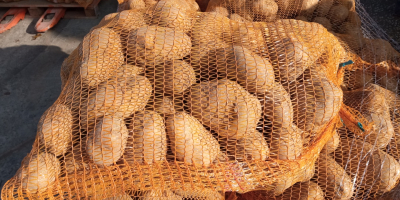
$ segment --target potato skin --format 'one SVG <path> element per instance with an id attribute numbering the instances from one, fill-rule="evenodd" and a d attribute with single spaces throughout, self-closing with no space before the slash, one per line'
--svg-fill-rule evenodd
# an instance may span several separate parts
<path id="1" fill-rule="evenodd" d="M 321 188 L 317 183 L 310 181 L 306 181 L 308 182 L 297 183 L 290 188 L 287 189 L 282 195 L 275 197 L 278 200 L 294 199 L 299 200 L 324 200 L 324 193 Z"/>
<path id="2" fill-rule="evenodd" d="M 261 57 L 247 49 L 243 47 L 239 46 L 234 46 L 230 48 L 222 48 L 215 51 L 211 51 L 209 55 L 215 55 L 211 59 L 208 55 L 210 62 L 211 67 L 215 66 L 217 70 L 222 77 L 231 78 L 236 78 L 239 84 L 244 88 L 251 93 L 256 93 L 265 91 L 267 87 L 273 84 L 275 79 L 274 74 L 273 68 L 267 59 Z"/>
<path id="3" fill-rule="evenodd" d="M 91 87 L 95 87 L 102 82 L 108 79 L 110 75 L 115 73 L 116 67 L 122 65 L 124 61 L 124 57 L 121 43 L 119 35 L 112 29 L 103 27 L 92 30 L 89 34 L 86 35 L 82 42 L 81 47 L 78 54 L 81 59 L 80 64 L 80 74 L 83 83 L 87 84 Z"/>
<path id="4" fill-rule="evenodd" d="M 22 188 L 32 193 L 43 192 L 50 186 L 51 188 L 58 177 L 60 170 L 60 164 L 57 158 L 53 154 L 49 153 L 38 153 L 36 154 L 31 154 L 25 157 L 21 163 L 21 167 L 18 171 L 16 175 L 21 182 Z"/>
<path id="5" fill-rule="evenodd" d="M 349 12 L 349 11 L 345 6 L 341 5 L 336 5 L 332 6 L 328 14 L 327 18 L 330 19 L 331 23 L 335 26 L 336 26 L 345 21 L 348 16 Z"/>
<path id="6" fill-rule="evenodd" d="M 188 55 L 190 51 L 192 45 L 190 37 L 183 32 L 169 28 L 165 27 L 157 26 L 145 26 L 131 32 L 130 31 L 127 42 L 127 46 L 128 62 L 140 66 L 146 66 L 144 65 L 154 66 L 160 64 L 166 60 L 176 59 L 180 59 Z"/>
<path id="7" fill-rule="evenodd" d="M 307 182 L 314 176 L 315 170 L 315 164 L 313 163 L 308 166 L 306 166 L 302 169 L 297 170 L 294 172 L 287 174 L 285 174 L 280 177 L 279 178 L 277 182 L 273 184 L 274 188 L 273 192 L 275 196 L 277 196 L 283 194 L 285 190 L 286 190 L 298 182 Z"/>
<path id="8" fill-rule="evenodd" d="M 338 131 L 334 130 L 334 133 L 331 139 L 329 139 L 327 143 L 325 145 L 321 152 L 321 154 L 329 154 L 335 151 L 338 147 L 340 143 L 340 137 L 337 132 Z"/>
<path id="9" fill-rule="evenodd" d="M 88 136 L 86 147 L 86 152 L 92 161 L 99 166 L 109 166 L 116 162 L 122 155 L 126 146 L 128 135 L 128 130 L 123 119 L 119 117 L 115 116 L 106 116 L 100 120 L 93 129 L 89 131 Z"/>
<path id="10" fill-rule="evenodd" d="M 371 89 L 365 89 L 361 88 L 353 91 L 344 92 L 344 103 L 349 106 L 357 110 L 370 122 L 375 124 L 375 126 L 371 133 L 365 136 L 366 140 L 367 141 L 374 144 L 379 148 L 385 148 L 390 141 L 394 133 L 394 129 L 390 119 L 389 107 L 386 102 L 385 97 L 378 91 Z"/>
<path id="11" fill-rule="evenodd" d="M 335 199 L 350 199 L 353 195 L 353 185 L 351 177 L 347 174 L 345 170 L 332 158 L 328 155 L 324 155 L 324 153 L 321 153 L 317 161 L 318 165 L 317 171 L 318 175 L 317 181 L 320 185 L 326 192 L 326 196 Z"/>
<path id="12" fill-rule="evenodd" d="M 72 132 L 73 120 L 71 110 L 66 106 L 62 104 L 55 104 L 48 108 L 42 116 L 39 121 L 37 133 L 38 133 L 38 142 L 46 148 L 49 152 L 54 154 L 57 156 L 61 155 L 65 153 L 68 147 L 72 142 Z"/>
<path id="13" fill-rule="evenodd" d="M 189 32 L 192 27 L 193 23 L 192 17 L 191 13 L 184 9 L 180 6 L 172 1 L 159 1 L 153 8 L 148 10 L 147 13 L 150 19 L 150 25 L 154 25 L 158 26 L 167 27 L 177 31 L 181 31 L 186 33 Z"/>
<path id="14" fill-rule="evenodd" d="M 171 145 L 172 151 L 175 155 L 176 159 L 180 161 L 184 161 L 185 163 L 192 164 L 198 167 L 208 167 L 214 160 L 220 152 L 218 141 L 214 138 L 210 132 L 206 130 L 203 126 L 197 119 L 190 115 L 183 112 L 179 112 L 170 116 L 166 121 L 167 132 L 168 136 L 171 141 Z"/>
<path id="15" fill-rule="evenodd" d="M 143 163 L 152 164 L 155 162 L 162 161 L 166 159 L 167 146 L 167 138 L 165 128 L 164 119 L 160 115 L 153 111 L 139 111 L 134 114 L 130 120 L 132 120 L 128 127 L 129 135 L 126 147 L 124 153 L 124 160 L 133 166 L 136 162 L 139 163 Z"/>
<path id="16" fill-rule="evenodd" d="M 184 61 L 180 60 L 174 60 L 170 61 L 166 61 L 165 63 L 158 65 L 154 67 L 147 67 L 145 75 L 155 87 L 155 92 L 159 94 L 167 95 L 172 96 L 181 94 L 189 87 L 196 82 L 196 75 L 194 70 L 191 65 Z"/>
<path id="17" fill-rule="evenodd" d="M 400 55 L 391 45 L 388 41 L 381 39 L 365 39 L 364 45 L 359 54 L 362 59 L 367 62 L 373 64 L 377 64 L 384 61 L 389 60 L 394 60 L 400 57 Z"/>
<path id="18" fill-rule="evenodd" d="M 346 164 L 346 172 L 351 175 L 353 179 L 356 179 L 355 184 L 355 191 L 359 191 L 362 192 L 361 188 L 368 187 L 372 191 L 368 194 L 373 194 L 377 193 L 379 194 L 387 192 L 394 188 L 400 177 L 400 164 L 391 156 L 375 147 L 367 142 L 360 140 L 348 138 L 349 139 L 342 139 L 341 144 L 341 148 L 336 149 L 334 157 L 336 161 L 342 166 Z M 362 198 L 363 194 L 356 194 Z M 349 156 L 352 158 L 349 161 Z M 343 129 L 339 131 L 340 133 Z"/>
<path id="19" fill-rule="evenodd" d="M 315 11 L 316 16 L 321 17 L 325 17 L 329 12 L 329 11 L 331 8 L 334 2 L 334 0 L 320 0 L 317 7 Z"/>
<path id="20" fill-rule="evenodd" d="M 261 116 L 261 106 L 257 98 L 249 93 L 236 82 L 224 79 L 199 83 L 192 86 L 186 91 L 185 99 L 192 115 L 201 121 L 205 125 L 209 127 L 223 137 L 236 138 L 238 139 L 246 136 L 249 131 L 255 129 Z"/>
<path id="21" fill-rule="evenodd" d="M 255 16 L 254 15 L 254 20 L 257 21 L 270 21 L 274 20 L 276 15 L 278 11 L 278 4 L 273 0 L 256 0 L 252 2 L 252 11 Z"/>
<path id="22" fill-rule="evenodd" d="M 90 92 L 88 98 L 83 100 L 81 104 L 81 118 L 80 122 L 83 129 L 93 128 L 95 120 L 105 115 L 120 115 L 124 117 L 130 116 L 133 112 L 141 110 L 145 107 L 150 97 L 152 90 L 152 86 L 150 82 L 146 77 L 137 75 L 129 78 L 114 78 L 99 85 L 96 91 Z"/>
<path id="23" fill-rule="evenodd" d="M 264 161 L 269 155 L 269 148 L 267 143 L 264 138 L 263 134 L 256 130 L 254 130 L 254 131 L 247 135 L 247 137 L 237 140 L 235 156 L 236 160 L 259 160 Z"/>

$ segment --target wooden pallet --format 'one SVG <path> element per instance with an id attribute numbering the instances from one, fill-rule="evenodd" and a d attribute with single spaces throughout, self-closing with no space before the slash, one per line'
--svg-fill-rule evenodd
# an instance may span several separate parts
<path id="1" fill-rule="evenodd" d="M 89 6 L 85 8 L 80 5 L 76 3 L 53 3 L 46 0 L 23 0 L 15 2 L 0 2 L 0 8 L 28 8 L 28 12 L 31 17 L 40 17 L 44 13 L 47 8 L 66 8 L 67 10 L 66 14 L 65 14 L 64 18 L 93 18 L 97 17 L 98 13 L 98 4 L 101 0 L 94 0 Z"/>

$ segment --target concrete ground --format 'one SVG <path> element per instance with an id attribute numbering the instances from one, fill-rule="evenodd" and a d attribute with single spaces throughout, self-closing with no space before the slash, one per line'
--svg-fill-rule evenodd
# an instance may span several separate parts
<path id="1" fill-rule="evenodd" d="M 99 11 L 101 15 L 96 19 L 62 19 L 58 25 L 49 31 L 38 36 L 34 34 L 33 28 L 37 20 L 28 17 L 19 23 L 16 27 L 0 35 L 0 149 L 0 188 L 15 174 L 24 156 L 28 154 L 31 149 L 36 133 L 36 129 L 39 119 L 43 113 L 57 98 L 61 90 L 60 71 L 60 67 L 63 61 L 76 47 L 81 41 L 85 34 L 89 32 L 90 28 L 97 24 L 104 15 L 116 11 L 117 5 L 117 0 L 102 0 Z M 393 4 L 397 0 L 361 0 L 372 17 L 393 37 L 400 41 L 400 19 L 392 17 Z M 379 7 L 375 6 L 379 1 Z"/>
<path id="2" fill-rule="evenodd" d="M 116 0 L 102 0 L 99 5 L 99 17 L 96 19 L 62 19 L 55 27 L 39 36 L 34 33 L 34 26 L 38 19 L 26 18 L 15 27 L 8 31 L 0 34 L 0 137 L 0 189 L 4 183 L 14 175 L 18 169 L 22 160 L 30 151 L 36 135 L 36 129 L 38 121 L 43 113 L 57 98 L 61 91 L 60 68 L 63 61 L 79 44 L 92 27 L 98 24 L 104 15 L 115 12 L 118 4 Z"/>

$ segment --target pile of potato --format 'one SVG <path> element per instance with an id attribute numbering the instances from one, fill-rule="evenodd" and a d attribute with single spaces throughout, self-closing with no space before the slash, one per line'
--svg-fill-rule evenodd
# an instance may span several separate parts
<path id="1" fill-rule="evenodd" d="M 63 91 L 56 103 L 45 112 L 39 122 L 37 136 L 32 152 L 24 160 L 15 178 L 22 190 L 30 194 L 37 194 L 55 188 L 60 178 L 71 176 L 91 176 L 91 170 L 128 166 L 132 168 L 143 165 L 167 167 L 167 163 L 175 163 L 190 168 L 213 169 L 222 163 L 245 163 L 255 165 L 267 162 L 295 163 L 305 159 L 309 162 L 299 170 L 280 174 L 265 191 L 258 191 L 258 195 L 280 199 L 345 199 L 388 192 L 394 188 L 400 178 L 400 158 L 386 149 L 397 148 L 400 131 L 393 114 L 397 109 L 397 91 L 388 89 L 385 85 L 351 80 L 366 80 L 356 77 L 362 73 L 356 70 L 343 72 L 339 65 L 360 52 L 360 61 L 373 65 L 384 57 L 370 48 L 384 48 L 392 61 L 398 53 L 389 46 L 380 46 L 381 41 L 362 39 L 360 19 L 354 9 L 354 0 L 211 0 L 205 12 L 200 12 L 198 4 L 193 0 L 130 0 L 120 5 L 121 12 L 108 15 L 86 35 L 79 47 L 62 63 L 61 74 Z M 179 187 L 174 189 L 139 191 L 142 199 L 184 199 L 188 198 L 211 199 L 225 199 L 223 191 L 191 189 L 183 190 Z M 372 126 L 362 135 L 354 132 L 339 121 L 344 105 L 357 111 L 356 119 L 364 119 Z M 303 157 L 324 134 L 332 134 L 330 139 L 314 158 Z M 129 193 L 107 199 L 132 199 Z M 335 123 L 333 132 L 327 133 L 325 128 Z M 250 181 L 254 188 L 266 187 Z"/>

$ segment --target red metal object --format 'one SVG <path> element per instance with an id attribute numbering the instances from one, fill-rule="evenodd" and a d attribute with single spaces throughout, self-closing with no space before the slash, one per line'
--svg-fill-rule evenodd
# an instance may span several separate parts
<path id="1" fill-rule="evenodd" d="M 35 28 L 37 32 L 45 32 L 56 25 L 59 21 L 60 19 L 64 17 L 66 9 L 67 8 L 48 8 L 41 17 L 36 24 Z"/>
<path id="2" fill-rule="evenodd" d="M 10 29 L 16 25 L 19 21 L 25 18 L 25 16 L 27 9 L 25 8 L 10 8 L 2 17 L 0 20 L 0 34 L 1 33 L 5 32 L 5 31 Z M 1 23 L 3 20 L 7 20 L 9 21 L 5 23 Z"/>

